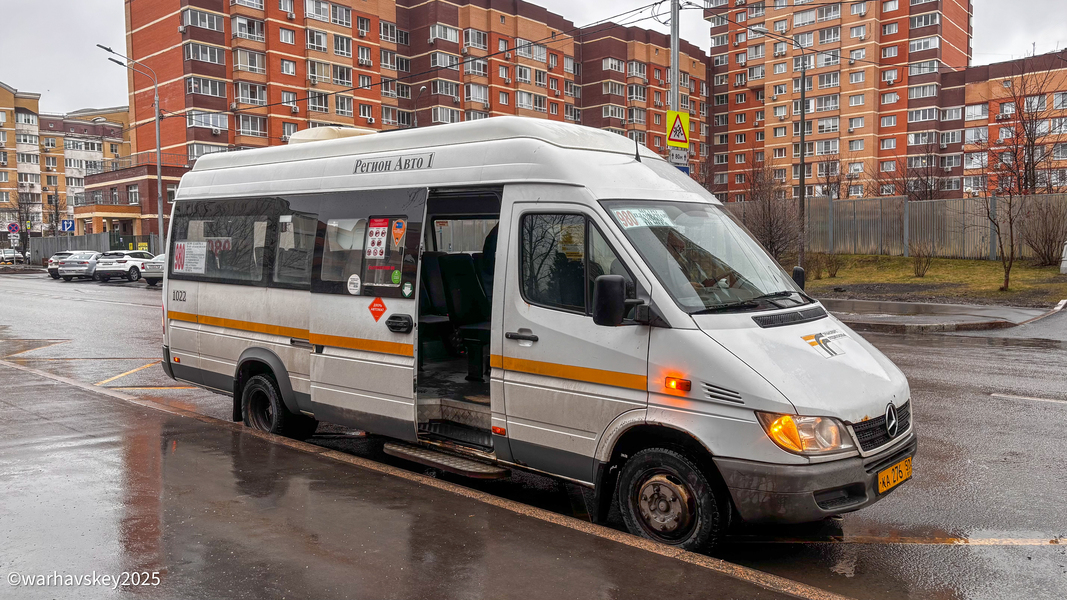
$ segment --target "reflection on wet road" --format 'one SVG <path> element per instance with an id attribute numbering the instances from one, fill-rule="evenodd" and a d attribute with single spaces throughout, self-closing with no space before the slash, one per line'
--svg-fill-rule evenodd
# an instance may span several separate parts
<path id="1" fill-rule="evenodd" d="M 909 377 L 920 444 L 913 480 L 867 510 L 820 523 L 793 527 L 738 527 L 714 556 L 857 598 L 1062 598 L 1067 596 L 1067 487 L 1063 428 L 1067 420 L 1067 339 L 1041 339 L 1045 331 L 1060 338 L 1067 315 L 1055 315 L 1030 337 L 984 336 L 871 336 L 867 337 L 901 367 Z M 225 420 L 229 414 L 228 399 L 175 383 L 154 366 L 160 357 L 160 292 L 137 284 L 66 284 L 36 277 L 0 276 L 0 301 L 4 308 L 0 341 L 0 357 L 9 362 L 112 389 L 163 404 Z M 121 517 L 126 538 L 113 541 L 154 553 L 160 498 L 187 497 L 199 485 L 215 485 L 212 474 L 182 482 L 163 479 L 169 490 L 153 489 L 153 470 L 162 466 L 150 462 L 127 474 L 120 467 L 168 450 L 166 430 L 125 433 L 121 461 L 82 465 L 95 476 L 132 477 L 149 473 L 142 485 L 133 485 L 129 505 L 145 507 Z M 403 462 L 381 453 L 379 442 L 333 427 L 323 427 L 313 443 L 409 469 L 562 514 L 584 518 L 587 490 L 523 472 L 506 482 L 474 482 Z M 264 460 L 247 460 L 221 479 L 236 485 L 236 499 L 220 506 L 171 507 L 167 524 L 203 517 L 213 511 L 229 515 L 255 539 L 268 539 L 271 533 L 236 516 L 253 508 L 270 511 L 275 501 L 294 500 L 294 478 L 276 481 L 277 469 L 302 468 L 288 460 L 271 463 L 271 444 L 264 445 Z M 489 559 L 484 549 L 447 563 L 450 569 L 480 570 Z M 190 560 L 207 564 L 250 549 L 215 547 Z M 318 480 L 297 483 L 343 495 L 346 483 L 320 474 Z M 390 500 L 384 495 L 380 531 L 404 525 L 385 521 L 399 518 L 388 511 Z M 339 549 L 314 549 L 338 561 Z M 279 597 L 287 591 L 270 587 L 264 597 Z M 325 574 L 330 585 L 343 585 L 333 574 Z M 406 540 L 412 529 L 392 532 Z M 331 543 L 355 545 L 357 541 L 333 539 Z M 191 461 L 204 447 L 184 456 Z M 372 551 L 365 543 L 357 554 Z M 0 527 L 6 539 L 11 527 Z"/>

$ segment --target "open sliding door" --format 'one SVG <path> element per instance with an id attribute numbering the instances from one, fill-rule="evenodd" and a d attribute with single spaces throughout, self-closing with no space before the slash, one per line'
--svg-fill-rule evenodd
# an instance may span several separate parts
<path id="1" fill-rule="evenodd" d="M 427 194 L 426 188 L 330 193 L 322 196 L 314 262 L 310 308 L 311 378 L 311 405 L 316 418 L 396 438 L 415 441 L 416 437 L 414 384 L 418 287 L 418 264 Z"/>

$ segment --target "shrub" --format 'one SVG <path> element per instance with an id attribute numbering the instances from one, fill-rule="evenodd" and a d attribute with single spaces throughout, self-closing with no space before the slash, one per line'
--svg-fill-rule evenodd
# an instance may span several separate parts
<path id="1" fill-rule="evenodd" d="M 804 267 L 807 279 L 816 280 L 821 280 L 824 263 L 824 259 L 821 253 L 808 252 L 805 256 L 805 262 Z"/>
<path id="2" fill-rule="evenodd" d="M 914 241 L 909 244 L 909 252 L 912 259 L 914 277 L 923 278 L 931 266 L 934 254 L 932 244 Z"/>
<path id="3" fill-rule="evenodd" d="M 845 260 L 842 254 L 831 252 L 825 255 L 825 264 L 829 278 L 835 278 L 838 272 L 844 265 Z"/>

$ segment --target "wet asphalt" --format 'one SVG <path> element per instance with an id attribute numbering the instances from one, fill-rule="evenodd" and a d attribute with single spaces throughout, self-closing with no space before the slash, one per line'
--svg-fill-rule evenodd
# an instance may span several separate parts
<path id="1" fill-rule="evenodd" d="M 165 569 L 169 584 L 139 591 L 147 597 L 606 597 L 775 597 L 774 593 L 620 544 L 495 509 L 473 500 L 376 475 L 222 427 L 136 406 L 6 367 L 0 369 L 4 418 L 0 429 L 0 576 L 16 569 Z M 737 527 L 712 556 L 855 598 L 1067 598 L 1067 435 L 1067 311 L 1017 328 L 985 333 L 916 336 L 868 334 L 868 338 L 902 368 L 909 377 L 920 446 L 913 479 L 867 510 L 817 524 L 788 527 Z M 161 292 L 139 283 L 62 282 L 35 275 L 0 275 L 0 358 L 11 363 L 103 387 L 161 405 L 226 420 L 229 399 L 169 381 L 160 367 Z M 586 518 L 587 491 L 540 476 L 517 473 L 511 482 L 473 482 L 384 456 L 377 441 L 352 435 L 340 427 L 323 427 L 312 443 L 579 519 Z M 113 597 L 99 589 L 89 594 L 11 590 L 0 580 L 0 597 Z"/>

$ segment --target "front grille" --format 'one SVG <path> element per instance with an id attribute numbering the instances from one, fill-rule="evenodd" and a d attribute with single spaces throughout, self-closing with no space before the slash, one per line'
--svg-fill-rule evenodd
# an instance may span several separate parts
<path id="1" fill-rule="evenodd" d="M 885 418 L 884 414 L 878 417 L 852 424 L 854 432 L 862 450 L 867 451 L 875 449 L 890 443 L 894 438 L 890 438 L 885 427 Z M 897 437 L 906 432 L 910 427 L 910 400 L 897 408 L 898 424 L 898 430 Z"/>

